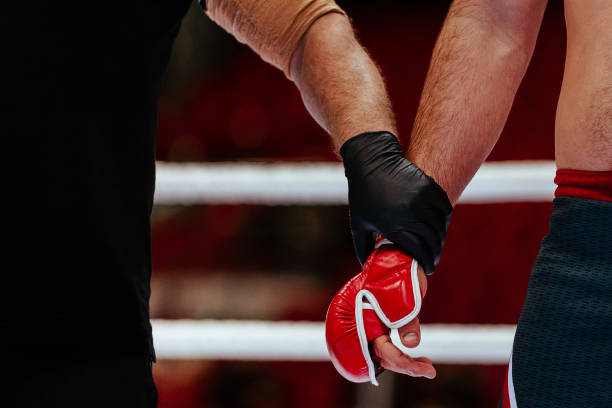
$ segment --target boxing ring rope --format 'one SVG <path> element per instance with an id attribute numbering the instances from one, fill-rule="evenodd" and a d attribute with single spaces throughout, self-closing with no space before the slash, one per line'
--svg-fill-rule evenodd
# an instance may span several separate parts
<path id="1" fill-rule="evenodd" d="M 304 361 L 328 361 L 329 357 L 325 343 L 324 324 L 317 322 L 286 322 L 219 320 L 153 320 L 152 324 L 156 351 L 158 358 L 177 359 L 265 360 Z M 426 356 L 438 363 L 469 364 L 507 364 L 511 349 L 515 327 L 510 325 L 422 325 L 422 338 L 421 345 L 414 349 L 414 356 Z"/>
<path id="2" fill-rule="evenodd" d="M 155 203 L 159 205 L 233 204 L 284 205 L 343 205 L 347 203 L 347 185 L 341 163 L 276 163 L 272 164 L 234 163 L 203 164 L 158 162 Z M 554 161 L 510 161 L 508 162 L 487 162 L 480 169 L 461 197 L 459 203 L 484 203 L 549 201 L 553 198 L 555 168 Z"/>
<path id="3" fill-rule="evenodd" d="M 343 205 L 347 203 L 347 187 L 341 163 L 220 163 L 210 164 L 157 162 L 155 205 L 238 204 L 277 205 Z M 196 320 L 158 320 L 152 321 L 156 351 L 159 358 L 183 359 L 319 361 L 330 360 L 325 345 L 323 322 L 291 322 Z M 437 363 L 472 364 L 506 364 L 511 350 L 515 326 L 503 325 L 441 325 L 422 325 L 422 342 L 414 351 L 415 356 L 427 356 Z M 554 193 L 555 164 L 551 161 L 520 161 L 516 162 L 487 162 L 482 166 L 464 192 L 459 202 L 465 204 L 516 202 L 538 202 L 551 200 Z"/>

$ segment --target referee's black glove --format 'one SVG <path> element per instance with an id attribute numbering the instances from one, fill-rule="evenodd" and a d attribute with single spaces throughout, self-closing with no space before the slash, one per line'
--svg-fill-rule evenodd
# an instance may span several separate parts
<path id="1" fill-rule="evenodd" d="M 439 259 L 452 211 L 452 207 L 445 192 L 438 184 L 415 165 L 405 158 L 397 138 L 389 132 L 372 132 L 361 134 L 348 140 L 340 149 L 340 154 L 343 160 L 349 188 L 349 204 L 351 229 L 358 258 L 362 265 L 374 248 L 374 233 L 378 233 L 391 241 L 407 254 L 417 260 L 427 274 L 432 274 Z"/>

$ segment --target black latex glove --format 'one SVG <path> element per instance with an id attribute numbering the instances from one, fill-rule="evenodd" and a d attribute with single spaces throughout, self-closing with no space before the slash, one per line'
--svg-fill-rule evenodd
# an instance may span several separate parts
<path id="1" fill-rule="evenodd" d="M 432 274 L 439 259 L 452 211 L 452 207 L 445 192 L 438 184 L 415 165 L 405 158 L 397 138 L 389 132 L 374 132 L 361 134 L 346 141 L 339 151 L 343 160 L 349 188 L 349 204 L 351 229 L 358 258 L 362 265 L 374 249 L 374 233 L 378 233 L 393 242 L 403 251 L 418 261 L 423 268 L 426 274 Z"/>

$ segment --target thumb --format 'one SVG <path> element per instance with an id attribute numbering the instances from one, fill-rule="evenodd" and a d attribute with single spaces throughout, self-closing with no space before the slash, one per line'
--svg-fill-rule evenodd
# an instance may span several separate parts
<path id="1" fill-rule="evenodd" d="M 404 326 L 398 329 L 399 334 L 402 344 L 407 347 L 412 348 L 416 347 L 419 345 L 421 337 L 420 324 L 419 318 L 418 317 L 413 320 Z"/>

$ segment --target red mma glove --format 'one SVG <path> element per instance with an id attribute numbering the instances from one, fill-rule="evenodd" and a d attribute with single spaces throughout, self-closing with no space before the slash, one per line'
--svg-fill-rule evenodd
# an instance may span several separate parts
<path id="1" fill-rule="evenodd" d="M 376 374 L 383 369 L 373 361 L 368 342 L 379 336 L 389 334 L 393 345 L 406 355 L 411 350 L 403 345 L 399 336 L 398 329 L 416 318 L 420 312 L 422 296 L 418 276 L 418 263 L 407 255 L 398 250 L 390 241 L 382 239 L 376 243 L 376 248 L 366 261 L 361 273 L 352 278 L 334 297 L 329 307 L 326 318 L 326 340 L 331 359 L 338 372 L 347 379 L 354 382 L 365 382 L 370 381 L 377 386 Z"/>

